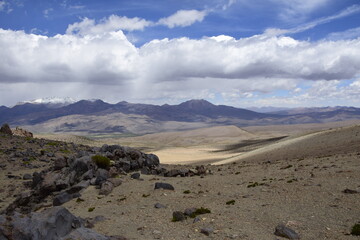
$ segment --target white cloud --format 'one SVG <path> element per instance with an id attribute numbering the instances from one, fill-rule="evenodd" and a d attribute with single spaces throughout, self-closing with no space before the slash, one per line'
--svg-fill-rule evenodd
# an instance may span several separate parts
<path id="1" fill-rule="evenodd" d="M 360 27 L 358 27 L 356 28 L 348 29 L 348 30 L 341 32 L 336 32 L 332 33 L 327 36 L 327 39 L 336 41 L 338 40 L 355 39 L 360 37 Z"/>
<path id="2" fill-rule="evenodd" d="M 47 8 L 49 9 L 45 9 L 43 12 L 45 18 L 48 18 L 50 13 L 55 9 L 52 8 Z"/>
<path id="3" fill-rule="evenodd" d="M 13 11 L 12 7 L 11 7 L 9 2 L 4 0 L 0 1 L 0 12 L 2 12 L 11 13 Z"/>
<path id="4" fill-rule="evenodd" d="M 268 36 L 275 36 L 287 34 L 292 34 L 306 31 L 307 30 L 317 27 L 319 25 L 325 24 L 330 22 L 334 20 L 349 16 L 360 12 L 360 5 L 353 5 L 343 10 L 336 14 L 311 21 L 293 28 L 288 29 L 284 29 L 270 28 L 265 30 L 264 34 Z M 358 34 L 359 30 L 355 28 L 353 32 L 344 32 L 350 35 L 351 34 Z M 334 38 L 339 36 L 335 34 L 335 36 L 329 36 Z"/>
<path id="5" fill-rule="evenodd" d="M 4 1 L 0 1 L 0 11 L 4 11 L 6 4 L 6 2 Z"/>
<path id="6" fill-rule="evenodd" d="M 84 98 L 101 98 L 114 101 L 125 99 L 130 101 L 136 99 L 145 101 L 168 98 L 179 99 L 198 98 L 200 92 L 206 99 L 219 95 L 230 96 L 234 94 L 240 98 L 249 99 L 280 90 L 292 92 L 297 96 L 319 96 L 335 98 L 338 90 L 355 97 L 360 92 L 359 83 L 355 82 L 349 87 L 338 87 L 343 80 L 354 79 L 360 77 L 360 39 L 351 40 L 310 42 L 296 40 L 289 37 L 268 37 L 261 35 L 240 39 L 224 36 L 212 37 L 196 40 L 187 38 L 154 40 L 138 48 L 133 45 L 121 31 L 87 35 L 68 34 L 49 37 L 17 31 L 5 30 L 0 29 L 0 62 L 1 104 L 6 99 L 12 99 L 18 96 L 28 96 L 29 89 L 34 92 L 37 87 L 46 94 L 51 92 L 51 96 L 76 97 L 77 91 Z M 298 84 L 307 80 L 313 84 L 311 90 L 299 90 Z M 87 29 L 85 25 L 95 26 L 83 20 L 81 29 Z M 30 98 L 38 98 L 43 96 L 36 95 Z M 301 103 L 301 98 L 296 99 Z"/>
<path id="7" fill-rule="evenodd" d="M 208 13 L 204 9 L 203 11 L 193 10 L 179 10 L 174 14 L 168 17 L 160 19 L 158 22 L 159 25 L 164 25 L 170 28 L 179 27 L 184 27 L 189 26 L 197 22 L 202 22 L 205 17 Z"/>
<path id="8" fill-rule="evenodd" d="M 271 0 L 274 2 L 282 5 L 282 10 L 279 16 L 282 20 L 289 22 L 290 21 L 295 21 L 297 22 L 305 20 L 307 18 L 308 14 L 330 2 L 332 0 L 290 0 L 292 1 L 286 0 Z"/>
<path id="9" fill-rule="evenodd" d="M 131 31 L 138 30 L 142 30 L 146 27 L 152 25 L 152 22 L 137 17 L 133 18 L 129 18 L 125 16 L 111 15 L 110 17 L 104 18 L 97 23 L 93 19 L 85 18 L 80 22 L 78 22 L 69 25 L 66 31 L 67 34 L 77 34 L 84 35 L 95 34 L 99 34 L 121 30 Z"/>

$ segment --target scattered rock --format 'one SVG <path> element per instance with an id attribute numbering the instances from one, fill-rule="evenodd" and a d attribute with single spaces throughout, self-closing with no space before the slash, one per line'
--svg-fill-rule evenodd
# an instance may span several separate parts
<path id="1" fill-rule="evenodd" d="M 348 189 L 346 189 L 342 191 L 343 193 L 348 194 L 355 194 L 359 193 L 359 191 Z"/>
<path id="2" fill-rule="evenodd" d="M 166 206 L 160 203 L 157 203 L 153 206 L 158 209 L 163 208 L 168 208 Z"/>
<path id="3" fill-rule="evenodd" d="M 195 217 L 193 221 L 193 223 L 196 223 L 201 221 L 200 217 Z"/>
<path id="4" fill-rule="evenodd" d="M 202 227 L 200 232 L 207 236 L 208 236 L 212 233 L 214 232 L 213 228 L 207 227 L 203 228 Z"/>
<path id="5" fill-rule="evenodd" d="M 300 239 L 299 235 L 293 230 L 289 228 L 282 224 L 279 224 L 275 229 L 274 235 L 290 239 Z"/>
<path id="6" fill-rule="evenodd" d="M 114 185 L 109 181 L 105 181 L 105 182 L 101 184 L 101 187 L 99 193 L 101 195 L 107 195 L 111 193 L 114 187 Z"/>
<path id="7" fill-rule="evenodd" d="M 24 174 L 22 178 L 24 180 L 31 180 L 33 178 L 32 175 L 28 174 Z"/>
<path id="8" fill-rule="evenodd" d="M 131 176 L 132 179 L 139 179 L 140 177 L 140 173 L 136 172 L 135 174 L 134 172 Z"/>
<path id="9" fill-rule="evenodd" d="M 113 184 L 114 188 L 122 184 L 122 180 L 119 178 L 110 178 L 106 180 L 110 182 Z"/>
<path id="10" fill-rule="evenodd" d="M 184 213 L 185 215 L 190 217 L 191 216 L 198 210 L 195 208 L 188 208 L 186 209 L 185 209 Z"/>
<path id="11" fill-rule="evenodd" d="M 155 183 L 155 188 L 153 189 L 160 189 L 171 190 L 175 190 L 173 186 L 172 185 L 167 183 L 166 183 L 159 182 Z"/>

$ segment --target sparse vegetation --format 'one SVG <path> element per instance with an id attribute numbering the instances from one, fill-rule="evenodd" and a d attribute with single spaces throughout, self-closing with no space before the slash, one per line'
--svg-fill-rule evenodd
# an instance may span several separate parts
<path id="1" fill-rule="evenodd" d="M 110 167 L 110 159 L 106 157 L 100 155 L 96 155 L 92 157 L 92 159 L 96 165 L 100 168 L 107 169 Z"/>
<path id="2" fill-rule="evenodd" d="M 249 182 L 251 183 L 246 187 L 249 188 L 260 186 L 265 185 L 265 183 L 261 183 L 255 182 L 253 183 Z"/>
<path id="3" fill-rule="evenodd" d="M 186 194 L 190 194 L 192 192 L 190 190 L 186 190 L 182 193 Z"/>
<path id="4" fill-rule="evenodd" d="M 96 207 L 90 207 L 89 209 L 88 207 L 88 212 L 93 212 L 95 208 Z"/>
<path id="5" fill-rule="evenodd" d="M 72 152 L 70 150 L 66 149 L 60 149 L 59 151 L 66 154 L 70 154 Z"/>
<path id="6" fill-rule="evenodd" d="M 229 200 L 231 201 L 227 201 L 226 204 L 227 205 L 234 205 L 235 204 L 235 200 Z"/>
<path id="7" fill-rule="evenodd" d="M 284 167 L 280 168 L 283 169 L 288 169 L 294 166 L 290 164 L 291 165 L 288 165 Z"/>
<path id="8" fill-rule="evenodd" d="M 352 227 L 351 234 L 352 235 L 356 236 L 360 236 L 360 223 L 356 224 Z"/>
<path id="9" fill-rule="evenodd" d="M 145 198 L 150 196 L 150 194 L 144 194 L 141 196 Z"/>
<path id="10" fill-rule="evenodd" d="M 204 208 L 202 207 L 197 209 L 195 209 L 197 210 L 190 215 L 191 218 L 195 218 L 196 216 L 204 214 L 211 213 L 211 212 L 208 208 Z"/>
<path id="11" fill-rule="evenodd" d="M 76 203 L 84 202 L 84 200 L 80 198 L 77 198 Z"/>
<path id="12" fill-rule="evenodd" d="M 60 144 L 58 142 L 52 141 L 53 142 L 49 142 L 45 145 L 52 146 L 57 146 Z"/>

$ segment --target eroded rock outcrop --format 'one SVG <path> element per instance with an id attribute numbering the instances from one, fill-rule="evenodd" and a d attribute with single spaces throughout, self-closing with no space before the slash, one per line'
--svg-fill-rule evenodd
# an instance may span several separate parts
<path id="1" fill-rule="evenodd" d="M 19 240 L 28 239 L 47 240 L 70 239 L 92 239 L 107 240 L 111 238 L 100 234 L 91 229 L 84 227 L 84 220 L 74 216 L 64 207 L 53 207 L 40 212 L 32 212 L 26 215 L 23 215 L 16 212 L 11 216 L 0 215 L 0 239 L 8 239 Z"/>

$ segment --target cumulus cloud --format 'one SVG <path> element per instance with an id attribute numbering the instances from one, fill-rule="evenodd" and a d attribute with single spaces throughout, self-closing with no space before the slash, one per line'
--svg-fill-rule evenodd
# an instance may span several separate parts
<path id="1" fill-rule="evenodd" d="M 107 32 L 111 32 L 121 30 L 131 31 L 138 30 L 142 30 L 146 27 L 152 25 L 152 22 L 137 17 L 133 18 L 129 18 L 125 16 L 110 15 L 110 17 L 101 19 L 98 23 L 93 19 L 86 18 L 82 19 L 82 21 L 74 23 L 69 25 L 66 31 L 67 34 L 78 34 L 82 35 L 101 34 Z"/>
<path id="2" fill-rule="evenodd" d="M 5 30 L 0 29 L 0 76 L 1 100 L 13 96 L 10 90 L 16 86 L 29 86 L 15 89 L 28 91 L 38 85 L 44 92 L 51 92 L 47 87 L 60 94 L 53 94 L 73 97 L 75 92 L 81 93 L 88 98 L 101 98 L 114 101 L 123 99 L 143 101 L 170 98 L 188 99 L 198 96 L 200 91 L 208 99 L 217 95 L 234 96 L 241 98 L 254 98 L 257 94 L 265 94 L 280 90 L 291 91 L 298 88 L 298 84 L 307 80 L 312 83 L 320 82 L 323 87 L 325 83 L 337 84 L 344 80 L 359 78 L 360 72 L 360 39 L 352 40 L 311 42 L 299 41 L 289 37 L 271 37 L 260 35 L 247 38 L 237 39 L 228 36 L 206 37 L 198 40 L 186 38 L 154 40 L 136 48 L 127 38 L 121 30 L 92 35 L 66 34 L 49 37 L 17 31 Z M 318 87 L 314 92 L 306 91 L 313 96 L 318 93 L 327 96 L 327 92 Z M 352 89 L 360 89 L 356 83 L 343 90 L 350 94 Z M 296 93 L 305 96 L 303 90 Z M 330 85 L 324 87 L 329 90 Z"/>
<path id="3" fill-rule="evenodd" d="M 195 10 L 179 10 L 174 14 L 168 17 L 160 19 L 157 24 L 162 25 L 164 25 L 170 28 L 179 27 L 184 27 L 189 26 L 195 23 L 196 22 L 202 22 L 206 15 L 208 14 L 206 10 L 201 11 Z"/>

